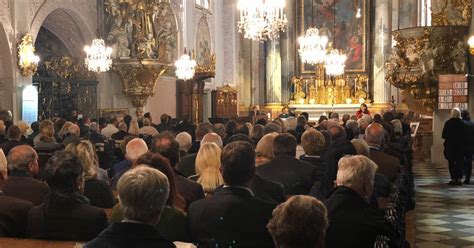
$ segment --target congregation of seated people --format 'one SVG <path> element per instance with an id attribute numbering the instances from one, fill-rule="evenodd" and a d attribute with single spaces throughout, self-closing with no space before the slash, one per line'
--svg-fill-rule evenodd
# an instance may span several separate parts
<path id="1" fill-rule="evenodd" d="M 192 124 L 188 115 L 179 121 L 166 114 L 161 115 L 159 124 L 154 123 L 149 112 L 137 120 L 129 116 L 110 116 L 96 120 L 86 117 L 80 118 L 44 120 L 29 125 L 25 122 L 0 121 L 0 238 L 12 238 L 79 242 L 85 247 L 296 247 L 373 247 L 378 242 L 392 248 L 405 242 L 398 225 L 386 217 L 391 194 L 402 192 L 408 200 L 400 209 L 413 209 L 412 185 L 399 182 L 413 179 L 411 169 L 412 162 L 410 130 L 402 114 L 388 112 L 382 115 L 340 116 L 336 113 L 320 117 L 316 123 L 310 123 L 308 113 L 294 114 L 272 120 L 260 119 L 253 123 L 239 123 L 238 119 L 213 124 L 206 122 Z"/>

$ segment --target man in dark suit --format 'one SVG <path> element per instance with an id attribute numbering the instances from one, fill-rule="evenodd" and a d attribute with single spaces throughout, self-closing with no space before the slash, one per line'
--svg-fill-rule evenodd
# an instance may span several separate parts
<path id="1" fill-rule="evenodd" d="M 3 153 L 8 154 L 12 148 L 13 148 L 20 145 L 27 145 L 27 143 L 21 141 L 22 135 L 20 130 L 18 126 L 14 125 L 10 126 L 7 132 L 8 134 L 8 141 L 0 145 L 0 148 L 5 152 Z"/>
<path id="2" fill-rule="evenodd" d="M 121 222 L 115 222 L 103 231 L 94 239 L 84 245 L 84 248 L 102 248 L 113 247 L 117 248 L 126 247 L 160 247 L 167 248 L 176 247 L 173 243 L 165 239 L 154 225 L 157 223 L 165 206 L 169 193 L 169 184 L 166 176 L 156 169 L 142 166 L 131 170 L 125 173 L 119 181 L 118 186 L 118 191 L 120 203 L 123 207 L 124 220 Z"/>
<path id="3" fill-rule="evenodd" d="M 155 127 L 159 133 L 165 132 L 166 131 L 173 132 L 174 130 L 170 122 L 171 117 L 166 114 L 162 114 L 160 117 L 160 124 L 156 125 L 156 127 Z"/>
<path id="4" fill-rule="evenodd" d="M 168 159 L 169 159 L 171 165 L 174 173 L 177 191 L 186 201 L 186 206 L 189 206 L 192 202 L 196 201 L 205 197 L 203 189 L 201 185 L 183 176 L 176 168 L 177 162 L 178 164 L 180 158 L 179 153 L 179 144 L 174 138 L 173 134 L 169 132 L 165 132 L 154 137 L 154 145 L 152 149 L 153 152 L 157 152 Z"/>
<path id="5" fill-rule="evenodd" d="M 182 120 L 176 125 L 175 129 L 177 133 L 184 132 L 186 132 L 189 133 L 192 137 L 193 142 L 195 139 L 195 134 L 194 129 L 195 131 L 195 126 L 193 125 L 189 114 L 184 114 Z"/>
<path id="6" fill-rule="evenodd" d="M 221 166 L 220 170 L 224 180 L 224 185 L 214 191 L 213 197 L 202 199 L 191 204 L 188 213 L 188 222 L 192 240 L 200 247 L 274 247 L 273 241 L 266 229 L 266 225 L 271 217 L 272 211 L 276 205 L 256 198 L 254 197 L 252 192 L 249 188 L 249 184 L 255 174 L 255 152 L 251 144 L 241 141 L 229 143 L 224 149 L 221 156 Z"/>
<path id="7" fill-rule="evenodd" d="M 369 146 L 370 150 L 369 158 L 377 164 L 378 168 L 377 172 L 385 176 L 392 182 L 394 181 L 396 177 L 401 171 L 399 159 L 396 158 L 385 153 L 381 149 L 385 133 L 385 130 L 382 125 L 377 123 L 372 123 L 374 124 L 369 125 L 365 131 L 365 140 Z"/>
<path id="8" fill-rule="evenodd" d="M 362 155 L 358 155 L 351 157 L 345 157 L 340 160 L 336 183 L 336 187 L 330 193 L 328 198 L 325 202 L 328 211 L 329 223 L 329 227 L 326 232 L 326 248 L 353 247 L 374 247 L 375 239 L 377 235 L 383 235 L 388 237 L 394 242 L 394 231 L 392 226 L 378 209 L 374 209 L 368 204 L 373 192 L 373 184 L 374 176 L 377 166 L 374 162 Z"/>
<path id="9" fill-rule="evenodd" d="M 262 165 L 257 168 L 257 174 L 265 179 L 280 183 L 282 184 L 287 195 L 308 194 L 314 182 L 315 172 L 316 168 L 310 164 L 299 160 L 295 158 L 297 142 L 295 137 L 287 133 L 283 133 L 274 138 L 273 147 L 274 158 L 269 162 Z"/>
<path id="10" fill-rule="evenodd" d="M 177 166 L 178 171 L 182 173 L 185 177 L 188 177 L 196 174 L 195 167 L 195 163 L 198 150 L 195 153 L 184 156 L 181 160 Z M 223 141 L 219 135 L 215 133 L 210 132 L 203 135 L 202 141 L 198 142 L 201 144 L 209 143 L 209 142 L 217 144 L 222 150 L 223 145 Z"/>
<path id="11" fill-rule="evenodd" d="M 474 123 L 472 120 L 471 122 L 470 112 L 467 110 L 462 110 L 461 115 L 463 120 L 466 125 L 466 129 L 467 131 L 466 136 L 468 137 L 466 140 L 466 146 L 464 156 L 464 169 L 465 179 L 463 183 L 466 184 L 470 184 L 470 180 L 472 172 L 472 158 L 474 151 Z"/>
<path id="12" fill-rule="evenodd" d="M 25 236 L 26 232 L 27 215 L 29 210 L 33 207 L 33 203 L 19 199 L 13 197 L 5 196 L 1 190 L 3 186 L 2 187 L 2 183 L 0 183 L 0 237 L 16 237 L 20 238 Z M 6 163 L 4 164 L 0 164 L 0 182 L 3 182 L 7 179 L 7 172 Z"/>
<path id="13" fill-rule="evenodd" d="M 35 150 L 30 145 L 21 145 L 13 148 L 9 153 L 7 159 L 9 164 L 9 168 L 11 168 L 10 175 L 6 181 L 3 188 L 3 192 L 5 195 L 25 200 L 31 202 L 34 206 L 39 205 L 44 202 L 44 198 L 49 191 L 49 188 L 47 184 L 36 179 L 33 177 L 38 175 L 39 169 L 38 160 L 38 156 Z"/>
<path id="14" fill-rule="evenodd" d="M 213 128 L 211 123 L 205 122 L 201 122 L 203 123 L 199 123 L 195 131 L 196 137 L 194 142 L 193 142 L 191 147 L 189 151 L 188 152 L 189 154 L 193 154 L 198 152 L 200 147 L 201 141 L 206 134 L 211 133 Z"/>

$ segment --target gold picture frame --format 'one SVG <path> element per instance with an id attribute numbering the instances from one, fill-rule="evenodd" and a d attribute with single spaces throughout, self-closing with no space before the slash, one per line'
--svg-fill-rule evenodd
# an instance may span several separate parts
<path id="1" fill-rule="evenodd" d="M 367 73 L 369 60 L 369 52 L 368 25 L 370 0 L 338 0 L 336 10 L 336 32 L 339 36 L 336 37 L 335 48 L 343 50 L 348 56 L 346 63 L 346 73 Z M 297 3 L 297 29 L 296 31 L 297 37 L 304 36 L 307 29 L 311 26 L 311 21 L 319 29 L 324 28 L 333 34 L 334 18 L 328 16 L 333 14 L 333 8 L 324 4 L 311 3 L 315 0 L 299 0 Z M 312 66 L 301 62 L 298 52 L 299 45 L 295 42 L 298 67 L 301 74 L 314 74 L 316 70 L 316 66 Z M 347 26 L 352 26 L 352 30 L 339 31 L 343 22 Z M 356 6 L 361 9 L 360 18 L 356 18 L 357 10 Z M 347 18 L 353 18 L 353 21 L 349 21 L 345 22 Z M 311 11 L 311 6 L 315 8 L 314 11 Z M 330 42 L 334 39 L 329 37 Z M 323 11 L 318 8 L 323 9 L 329 7 Z M 349 9 L 347 6 L 353 6 Z M 347 47 L 345 44 L 351 44 Z M 347 23 L 355 23 L 354 25 Z M 354 58 L 356 56 L 361 58 Z M 313 19 L 311 16 L 313 13 Z"/>
<path id="2" fill-rule="evenodd" d="M 113 115 L 117 117 L 121 115 L 123 117 L 127 115 L 129 115 L 129 109 L 127 108 L 111 108 L 109 109 L 100 109 L 99 112 L 99 117 L 107 117 Z"/>

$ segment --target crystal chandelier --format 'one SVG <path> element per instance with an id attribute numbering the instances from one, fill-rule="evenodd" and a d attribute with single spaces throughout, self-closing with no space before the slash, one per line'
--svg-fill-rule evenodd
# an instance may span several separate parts
<path id="1" fill-rule="evenodd" d="M 318 28 L 310 28 L 306 31 L 305 36 L 298 37 L 298 40 L 300 47 L 298 51 L 302 62 L 313 65 L 325 62 L 326 52 L 327 54 L 326 48 L 328 41 L 328 37 L 324 35 L 320 35 Z"/>
<path id="2" fill-rule="evenodd" d="M 285 5 L 285 0 L 239 0 L 238 4 L 238 8 L 240 11 L 240 20 L 238 23 L 239 32 L 244 33 L 244 37 L 256 41 L 264 41 L 268 39 L 273 40 L 279 37 L 279 32 L 284 30 L 286 27 L 288 22 L 286 16 L 283 12 Z"/>
<path id="3" fill-rule="evenodd" d="M 87 55 L 85 61 L 86 67 L 87 65 L 88 70 L 95 72 L 104 72 L 109 70 L 112 64 L 111 56 L 112 50 L 110 47 L 106 47 L 103 39 L 94 39 L 91 46 L 85 46 L 84 49 Z"/>
<path id="4" fill-rule="evenodd" d="M 178 79 L 183 80 L 188 80 L 193 78 L 195 73 L 196 61 L 193 59 L 191 59 L 190 55 L 187 54 L 185 49 L 184 54 L 180 56 L 180 59 L 175 62 L 176 72 L 175 72 Z"/>
<path id="5" fill-rule="evenodd" d="M 331 76 L 339 76 L 343 74 L 344 74 L 345 62 L 347 58 L 347 56 L 340 51 L 336 49 L 331 49 L 326 57 L 325 62 L 326 75 Z"/>

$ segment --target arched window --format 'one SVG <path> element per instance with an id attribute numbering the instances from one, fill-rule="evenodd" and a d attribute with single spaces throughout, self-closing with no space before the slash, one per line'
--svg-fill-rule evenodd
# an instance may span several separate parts
<path id="1" fill-rule="evenodd" d="M 27 85 L 24 89 L 22 93 L 22 120 L 30 124 L 33 122 L 37 121 L 38 117 L 38 92 L 36 86 L 31 85 Z"/>

